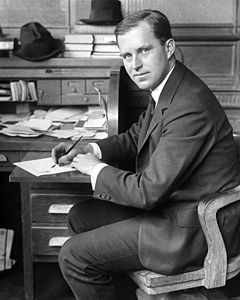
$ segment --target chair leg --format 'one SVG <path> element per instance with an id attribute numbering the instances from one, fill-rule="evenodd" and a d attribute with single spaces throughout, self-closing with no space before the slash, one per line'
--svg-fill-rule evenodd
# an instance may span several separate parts
<path id="1" fill-rule="evenodd" d="M 136 292 L 137 298 L 139 300 L 227 300 L 228 298 L 221 292 L 217 289 L 208 290 L 204 288 L 198 288 L 181 291 L 167 293 L 156 295 L 149 295 L 147 294 L 139 288 Z"/>

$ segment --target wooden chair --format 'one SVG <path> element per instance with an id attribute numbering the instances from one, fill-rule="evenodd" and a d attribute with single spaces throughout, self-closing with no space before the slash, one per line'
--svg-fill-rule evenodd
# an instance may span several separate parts
<path id="1" fill-rule="evenodd" d="M 235 202 L 240 201 L 240 184 L 239 186 L 229 191 L 215 195 L 214 197 L 200 202 L 198 206 L 198 214 L 201 226 L 207 241 L 208 251 L 202 268 L 198 270 L 177 275 L 167 276 L 146 270 L 133 272 L 129 275 L 139 287 L 137 291 L 137 296 L 139 300 L 148 300 L 152 299 L 161 300 L 179 299 L 183 300 L 188 299 L 215 299 L 213 300 L 228 299 L 217 288 L 222 287 L 226 285 L 226 280 L 230 279 L 237 275 L 240 271 L 240 254 L 233 258 L 228 259 L 227 257 L 226 248 L 217 221 L 217 214 L 218 210 L 226 206 Z M 189 293 L 191 296 L 185 296 Z"/>

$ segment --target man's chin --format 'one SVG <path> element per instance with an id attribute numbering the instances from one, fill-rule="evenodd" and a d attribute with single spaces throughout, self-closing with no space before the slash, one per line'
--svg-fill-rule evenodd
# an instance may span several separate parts
<path id="1" fill-rule="evenodd" d="M 140 89 L 144 90 L 148 90 L 152 87 L 151 86 L 149 83 L 145 82 L 135 82 L 135 83 Z"/>

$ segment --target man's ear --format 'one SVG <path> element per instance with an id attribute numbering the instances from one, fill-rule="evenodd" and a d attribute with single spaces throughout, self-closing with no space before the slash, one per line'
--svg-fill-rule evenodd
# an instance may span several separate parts
<path id="1" fill-rule="evenodd" d="M 171 38 L 167 40 L 165 44 L 167 55 L 167 56 L 169 60 L 174 53 L 175 49 L 175 43 L 174 39 Z"/>

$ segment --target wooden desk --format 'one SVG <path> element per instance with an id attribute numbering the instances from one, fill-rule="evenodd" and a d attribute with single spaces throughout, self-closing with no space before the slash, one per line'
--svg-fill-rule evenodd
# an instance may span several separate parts
<path id="1" fill-rule="evenodd" d="M 13 171 L 10 175 L 10 182 L 19 182 L 21 189 L 21 211 L 22 227 L 23 249 L 24 279 L 25 294 L 26 300 L 34 300 L 34 270 L 33 261 L 52 262 L 57 261 L 57 256 L 61 246 L 70 235 L 67 228 L 66 221 L 67 214 L 71 206 L 78 201 L 90 200 L 92 193 L 89 176 L 81 174 L 77 171 L 69 172 L 48 176 L 37 177 L 17 167 Z M 25 156 L 24 160 L 48 157 L 50 153 L 42 153 L 29 153 Z"/>

